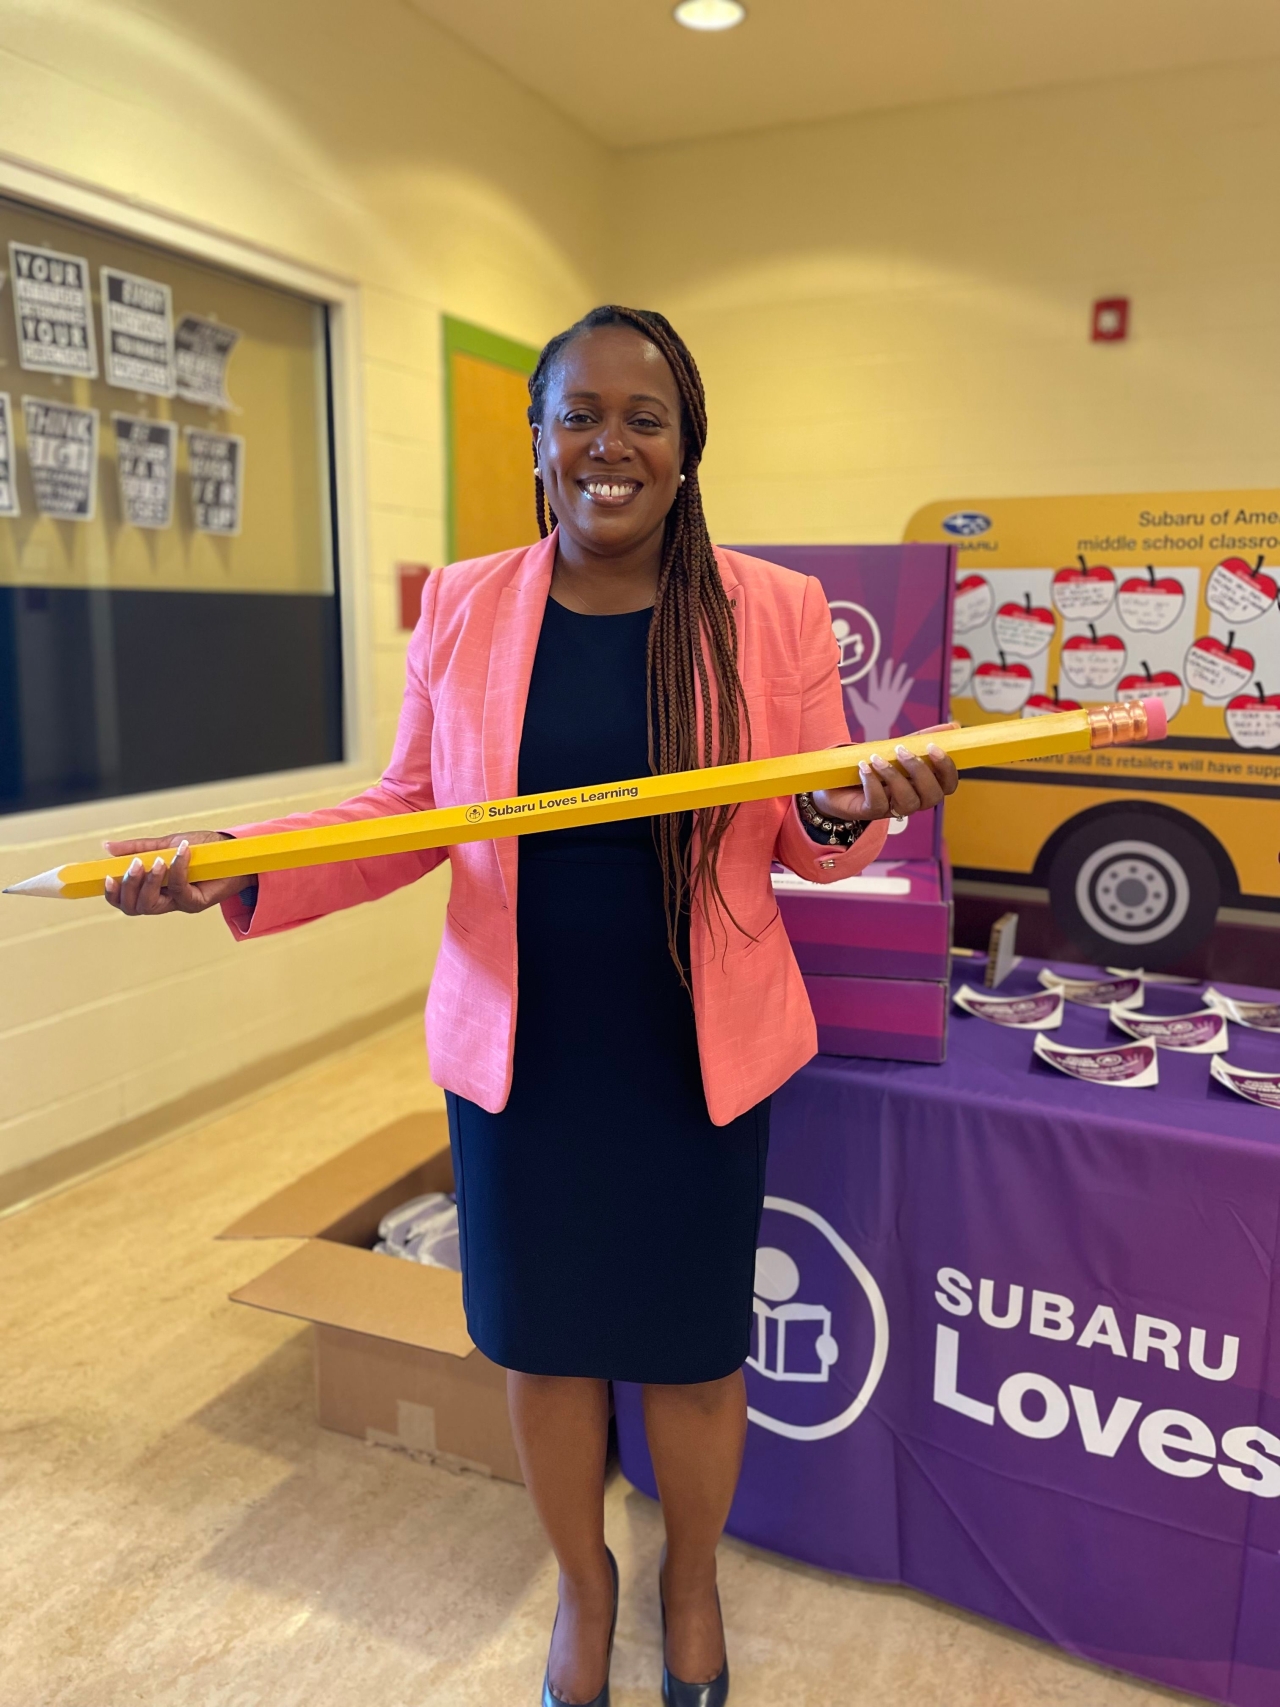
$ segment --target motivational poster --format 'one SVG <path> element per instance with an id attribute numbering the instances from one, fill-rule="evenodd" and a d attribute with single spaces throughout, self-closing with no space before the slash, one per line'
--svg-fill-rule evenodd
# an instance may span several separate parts
<path id="1" fill-rule="evenodd" d="M 11 399 L 7 393 L 0 393 L 0 516 L 15 517 L 20 514 L 16 483 L 16 472 Z"/>
<path id="2" fill-rule="evenodd" d="M 120 388 L 163 396 L 174 394 L 174 342 L 171 293 L 168 285 L 104 266 L 100 272 L 105 366 L 107 382 Z"/>
<path id="3" fill-rule="evenodd" d="M 222 409 L 234 407 L 227 391 L 227 367 L 232 353 L 241 336 L 240 332 L 226 325 L 196 315 L 186 315 L 178 322 L 174 342 L 177 395 L 186 401 Z"/>
<path id="4" fill-rule="evenodd" d="M 244 467 L 244 438 L 188 428 L 188 453 L 192 506 L 195 530 L 205 533 L 232 536 L 240 532 Z"/>
<path id="5" fill-rule="evenodd" d="M 9 248 L 12 287 L 21 367 L 28 371 L 96 377 L 98 372 L 91 300 L 91 277 L 87 260 L 60 252 L 10 241 Z"/>
<path id="6" fill-rule="evenodd" d="M 28 460 L 39 514 L 63 520 L 91 521 L 95 512 L 98 435 L 98 412 L 31 397 L 22 398 L 27 436 Z"/>
<path id="7" fill-rule="evenodd" d="M 118 479 L 122 513 L 128 525 L 143 528 L 165 528 L 171 524 L 176 466 L 177 426 L 171 422 L 135 417 L 117 413 L 112 416 L 116 440 Z"/>

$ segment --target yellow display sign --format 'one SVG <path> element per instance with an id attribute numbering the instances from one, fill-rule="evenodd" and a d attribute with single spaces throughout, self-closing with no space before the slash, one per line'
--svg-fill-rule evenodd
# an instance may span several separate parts
<path id="1" fill-rule="evenodd" d="M 919 509 L 905 528 L 906 541 L 944 541 L 958 548 L 952 666 L 952 712 L 965 723 L 1132 697 L 1159 696 L 1169 717 L 1169 739 L 1154 751 L 1076 753 L 994 773 L 948 811 L 948 837 L 956 866 L 993 875 L 1039 873 L 1072 819 L 1109 803 L 1149 801 L 1197 824 L 1225 874 L 1224 894 L 1280 898 L 1280 819 L 1280 489 L 943 501 Z"/>

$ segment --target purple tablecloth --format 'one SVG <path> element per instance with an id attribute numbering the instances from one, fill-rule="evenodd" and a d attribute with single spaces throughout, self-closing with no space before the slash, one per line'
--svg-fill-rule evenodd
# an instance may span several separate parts
<path id="1" fill-rule="evenodd" d="M 860 1577 L 908 1584 L 1089 1657 L 1239 1707 L 1275 1707 L 1280 1698 L 1280 1346 L 1276 1260 L 1280 1217 L 1280 1113 L 1247 1103 L 1209 1080 L 1209 1057 L 1160 1052 L 1158 1088 L 1124 1089 L 1075 1082 L 1032 1059 L 1033 1033 L 1006 1030 L 955 1011 L 945 1066 L 817 1058 L 775 1098 L 749 1395 L 753 1425 L 729 1531 L 764 1547 Z M 638 1487 L 654 1492 L 635 1390 L 617 1390 L 622 1469 Z M 1104 1012 L 1069 1006 L 1055 1040 L 1080 1047 L 1118 1039 Z M 1280 1038 L 1231 1027 L 1230 1062 L 1280 1072 Z M 1190 1010 L 1197 995 L 1152 986 L 1148 1009 Z M 1030 991 L 1040 963 L 1023 963 L 999 994 Z"/>

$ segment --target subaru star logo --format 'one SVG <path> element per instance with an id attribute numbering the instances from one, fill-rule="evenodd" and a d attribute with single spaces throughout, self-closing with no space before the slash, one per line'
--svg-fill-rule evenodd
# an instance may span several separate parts
<path id="1" fill-rule="evenodd" d="M 992 526 L 991 518 L 983 513 L 976 511 L 957 511 L 944 518 L 941 524 L 942 528 L 950 534 L 962 537 L 973 537 L 987 532 Z"/>
<path id="2" fill-rule="evenodd" d="M 798 1441 L 821 1440 L 844 1431 L 864 1412 L 879 1382 L 888 1356 L 889 1326 L 883 1297 L 873 1275 L 825 1218 L 802 1203 L 766 1195 L 756 1262 L 752 1346 L 747 1362 L 749 1421 L 767 1431 Z"/>

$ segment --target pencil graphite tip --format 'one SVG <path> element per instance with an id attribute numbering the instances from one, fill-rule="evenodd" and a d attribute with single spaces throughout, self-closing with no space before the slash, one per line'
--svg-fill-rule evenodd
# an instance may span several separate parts
<path id="1" fill-rule="evenodd" d="M 60 873 L 60 868 L 55 868 L 7 887 L 2 893 L 17 894 L 51 898 L 60 898 L 64 887 Z"/>

